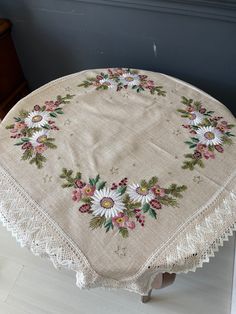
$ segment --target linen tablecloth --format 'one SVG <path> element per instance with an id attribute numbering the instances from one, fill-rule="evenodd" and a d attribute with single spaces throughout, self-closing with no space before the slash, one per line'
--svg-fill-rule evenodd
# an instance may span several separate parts
<path id="1" fill-rule="evenodd" d="M 193 271 L 207 261 L 235 228 L 236 217 L 235 138 L 234 117 L 226 107 L 209 95 L 190 85 L 166 75 L 147 71 L 117 68 L 109 69 L 89 70 L 67 76 L 46 84 L 17 103 L 0 125 L 0 216 L 2 221 L 22 245 L 29 247 L 34 254 L 48 257 L 56 267 L 66 267 L 76 272 L 77 285 L 82 288 L 104 287 L 125 289 L 146 295 L 156 274 L 165 272 L 174 273 Z"/>

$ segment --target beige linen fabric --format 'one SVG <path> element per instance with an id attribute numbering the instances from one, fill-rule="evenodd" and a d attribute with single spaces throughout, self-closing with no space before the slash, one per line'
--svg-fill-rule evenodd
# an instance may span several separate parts
<path id="1" fill-rule="evenodd" d="M 29 247 L 36 254 L 48 256 L 56 266 L 65 266 L 77 272 L 77 285 L 84 289 L 98 286 L 124 288 L 144 295 L 150 287 L 153 276 L 158 272 L 186 272 L 202 265 L 232 232 L 236 219 L 236 210 L 235 145 L 224 145 L 224 152 L 215 151 L 215 158 L 203 158 L 204 168 L 197 166 L 192 170 L 182 168 L 185 154 L 194 153 L 185 142 L 192 136 L 187 128 L 182 127 L 186 120 L 177 109 L 187 108 L 182 102 L 182 96 L 199 102 L 216 116 L 220 116 L 231 125 L 236 122 L 229 110 L 216 100 L 192 86 L 163 74 L 139 70 L 137 75 L 145 75 L 157 85 L 163 86 L 166 96 L 151 94 L 149 88 L 139 92 L 131 86 L 116 92 L 116 87 L 96 90 L 96 86 L 78 87 L 84 80 L 96 77 L 101 72 L 108 73 L 105 69 L 85 71 L 64 77 L 45 85 L 17 103 L 0 125 L 0 210 L 1 220 L 17 237 L 21 244 Z M 99 175 L 109 186 L 127 176 L 129 184 L 139 184 L 141 180 L 157 176 L 161 187 L 167 187 L 174 183 L 187 186 L 178 200 L 179 207 L 165 206 L 156 211 L 157 220 L 146 214 L 144 227 L 136 220 L 134 229 L 129 229 L 129 236 L 124 239 L 119 233 L 117 228 L 106 232 L 104 227 L 92 230 L 89 226 L 91 215 L 79 212 L 80 203 L 72 201 L 73 188 L 61 188 L 63 180 L 59 177 L 63 168 L 81 172 L 83 180 Z M 43 154 L 47 159 L 40 170 L 27 160 L 22 160 L 23 147 L 14 145 L 19 139 L 10 138 L 12 129 L 6 129 L 7 125 L 12 124 L 22 109 L 32 112 L 35 105 L 43 106 L 46 101 L 55 100 L 58 95 L 64 96 L 68 94 L 75 95 L 66 103 L 61 105 L 65 114 L 58 114 L 55 120 L 59 130 L 53 130 L 49 132 L 58 148 L 46 150 Z M 236 133 L 233 127 L 231 132 Z"/>

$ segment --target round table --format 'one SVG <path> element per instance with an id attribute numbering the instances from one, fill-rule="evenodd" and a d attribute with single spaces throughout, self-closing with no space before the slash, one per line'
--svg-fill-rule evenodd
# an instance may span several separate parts
<path id="1" fill-rule="evenodd" d="M 92 288 L 96 287 L 121 288 L 136 292 L 143 296 L 143 301 L 147 301 L 152 287 L 159 288 L 173 282 L 176 273 L 194 271 L 209 259 L 235 229 L 236 215 L 236 201 L 235 140 L 234 117 L 224 105 L 200 90 L 179 80 L 163 74 L 139 70 L 116 68 L 117 69 L 89 70 L 63 77 L 41 87 L 17 103 L 0 125 L 0 218 L 21 245 L 27 247 L 36 255 L 48 257 L 56 267 L 65 267 L 76 272 L 77 284 L 80 288 Z"/>

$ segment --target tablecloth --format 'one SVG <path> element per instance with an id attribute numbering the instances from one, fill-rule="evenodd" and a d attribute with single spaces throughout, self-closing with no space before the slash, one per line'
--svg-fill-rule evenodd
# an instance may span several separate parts
<path id="1" fill-rule="evenodd" d="M 126 289 L 143 295 L 147 293 L 156 274 L 165 272 L 174 273 L 194 271 L 212 256 L 235 229 L 236 216 L 235 119 L 228 109 L 213 97 L 186 83 L 161 73 L 123 68 L 87 70 L 60 78 L 41 87 L 17 103 L 0 125 L 0 218 L 22 246 L 27 246 L 34 254 L 50 258 L 56 267 L 66 267 L 76 272 L 76 283 L 81 288 L 105 287 Z"/>

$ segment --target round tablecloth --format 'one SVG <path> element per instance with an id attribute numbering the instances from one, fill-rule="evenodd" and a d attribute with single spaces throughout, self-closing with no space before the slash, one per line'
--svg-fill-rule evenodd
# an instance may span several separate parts
<path id="1" fill-rule="evenodd" d="M 119 69 L 88 70 L 61 78 L 43 86 L 16 104 L 0 125 L 0 216 L 2 221 L 22 245 L 29 247 L 34 254 L 49 257 L 56 267 L 62 266 L 76 271 L 77 285 L 82 288 L 103 287 L 127 289 L 142 294 L 147 293 L 157 273 L 166 272 L 174 273 L 193 271 L 207 261 L 235 228 L 236 216 L 235 137 L 234 118 L 228 109 L 209 95 L 190 85 L 166 75 L 147 71 L 117 68 Z"/>

